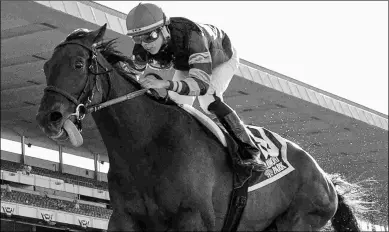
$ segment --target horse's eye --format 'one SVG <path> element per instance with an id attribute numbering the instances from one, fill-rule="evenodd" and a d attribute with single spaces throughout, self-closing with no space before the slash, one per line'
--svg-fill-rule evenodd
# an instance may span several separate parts
<path id="1" fill-rule="evenodd" d="M 81 62 L 76 62 L 75 64 L 75 68 L 78 69 L 79 69 L 83 68 L 84 64 Z"/>

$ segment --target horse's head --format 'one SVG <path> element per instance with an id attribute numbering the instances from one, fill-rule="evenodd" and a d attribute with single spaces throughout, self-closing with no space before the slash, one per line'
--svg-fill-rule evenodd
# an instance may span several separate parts
<path id="1" fill-rule="evenodd" d="M 86 106 L 95 103 L 100 103 L 104 97 L 101 83 L 103 78 L 109 78 L 110 70 L 105 67 L 111 67 L 108 62 L 104 59 L 100 53 L 96 51 L 95 44 L 101 41 L 106 31 L 106 24 L 97 30 L 91 31 L 84 29 L 77 29 L 67 37 L 65 41 L 60 44 L 56 47 L 52 56 L 44 65 L 44 71 L 46 78 L 47 85 L 36 117 L 37 122 L 46 135 L 55 140 L 64 140 L 70 138 L 71 143 L 75 146 L 79 146 L 83 143 L 81 133 L 81 122 L 86 112 Z"/>

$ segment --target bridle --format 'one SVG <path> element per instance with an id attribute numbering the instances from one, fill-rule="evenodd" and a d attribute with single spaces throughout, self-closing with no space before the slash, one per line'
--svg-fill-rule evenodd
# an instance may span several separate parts
<path id="1" fill-rule="evenodd" d="M 96 46 L 89 47 L 81 43 L 74 41 L 70 41 L 68 42 L 64 42 L 58 45 L 55 49 L 71 44 L 78 45 L 88 50 L 91 54 L 89 58 L 91 61 L 88 70 L 87 77 L 87 81 L 81 93 L 78 98 L 75 97 L 71 94 L 64 90 L 52 85 L 47 86 L 44 90 L 46 92 L 54 92 L 59 94 L 63 96 L 71 102 L 76 105 L 76 112 L 69 115 L 69 117 L 74 116 L 76 117 L 76 123 L 80 132 L 82 128 L 81 122 L 84 118 L 86 114 L 90 113 L 95 112 L 108 106 L 127 100 L 131 99 L 144 94 L 148 89 L 144 89 L 138 90 L 117 98 L 109 100 L 105 102 L 94 105 L 90 105 L 93 101 L 94 95 L 96 90 L 102 94 L 101 80 L 99 80 L 100 75 L 108 76 L 109 89 L 107 95 L 108 96 L 111 89 L 111 73 L 114 69 L 108 69 L 102 65 L 102 55 L 97 51 Z M 105 71 L 99 72 L 99 67 L 100 67 Z M 81 102 L 83 98 L 87 98 L 85 102 Z M 86 97 L 89 91 L 90 95 Z"/>

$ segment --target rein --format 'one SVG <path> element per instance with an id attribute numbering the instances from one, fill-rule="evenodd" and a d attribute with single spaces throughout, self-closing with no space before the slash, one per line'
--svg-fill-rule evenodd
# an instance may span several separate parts
<path id="1" fill-rule="evenodd" d="M 75 116 L 77 120 L 79 125 L 79 129 L 81 130 L 81 120 L 83 120 L 86 114 L 95 112 L 109 106 L 128 100 L 132 99 L 143 94 L 149 90 L 145 89 L 138 90 L 117 98 L 109 100 L 105 102 L 94 105 L 89 106 L 92 102 L 96 88 L 99 92 L 102 91 L 101 86 L 98 82 L 98 76 L 108 74 L 109 81 L 108 79 L 109 85 L 111 76 L 110 75 L 113 70 L 107 68 L 103 66 L 99 60 L 101 60 L 101 54 L 97 52 L 96 48 L 93 45 L 91 48 L 80 43 L 72 41 L 74 42 L 66 42 L 59 44 L 56 48 L 70 44 L 78 45 L 90 51 L 92 55 L 90 58 L 92 62 L 88 69 L 89 73 L 93 74 L 94 79 L 93 84 L 89 75 L 87 81 L 83 90 L 77 99 L 66 91 L 55 86 L 47 86 L 44 91 L 49 91 L 57 93 L 63 96 L 69 100 L 76 105 L 76 112 L 68 116 Z M 81 102 L 82 97 L 87 94 L 87 90 L 92 92 L 85 103 Z M 99 66 L 105 69 L 101 72 L 98 71 Z M 89 85 L 93 85 L 90 90 L 87 89 Z M 97 70 L 94 73 L 94 67 Z M 108 96 L 110 91 L 109 90 L 108 92 Z M 111 84 L 109 88 L 110 90 Z"/>
<path id="2" fill-rule="evenodd" d="M 90 113 L 95 112 L 108 106 L 110 106 L 124 101 L 129 100 L 138 96 L 143 95 L 146 91 L 147 93 L 148 89 L 142 89 L 125 95 L 114 99 L 109 100 L 105 102 L 98 104 L 94 106 L 91 106 L 87 108 L 87 112 Z"/>

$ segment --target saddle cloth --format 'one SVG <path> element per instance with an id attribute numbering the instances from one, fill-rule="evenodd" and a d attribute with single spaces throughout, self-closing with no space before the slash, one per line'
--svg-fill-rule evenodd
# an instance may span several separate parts
<path id="1" fill-rule="evenodd" d="M 251 133 L 252 140 L 256 142 L 257 146 L 261 151 L 261 158 L 265 161 L 267 168 L 262 175 L 251 178 L 249 185 L 248 192 L 253 191 L 269 184 L 279 179 L 294 170 L 294 167 L 287 161 L 287 140 L 279 135 L 264 128 L 250 125 L 246 125 L 246 127 Z M 220 127 L 211 119 L 198 110 L 191 106 L 186 104 L 179 104 L 177 105 L 192 115 L 211 131 L 225 148 L 229 146 L 228 140 Z"/>
<path id="2" fill-rule="evenodd" d="M 223 145 L 223 146 L 227 147 L 227 145 L 228 145 L 224 134 L 219 126 L 211 119 L 198 110 L 191 106 L 186 104 L 178 104 L 179 108 L 180 107 L 192 115 L 197 119 L 213 133 Z"/>

